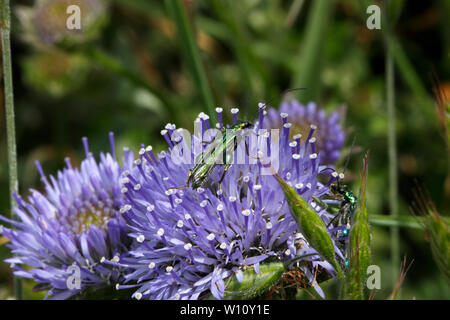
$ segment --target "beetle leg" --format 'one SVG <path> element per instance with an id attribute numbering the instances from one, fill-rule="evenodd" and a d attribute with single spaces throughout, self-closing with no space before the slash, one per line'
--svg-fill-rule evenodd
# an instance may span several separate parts
<path id="1" fill-rule="evenodd" d="M 224 178 L 226 173 L 229 169 L 231 166 L 231 164 L 228 164 L 224 165 L 224 170 L 220 179 L 218 183 L 220 187 L 222 181 L 223 181 Z"/>
<path id="2" fill-rule="evenodd" d="M 328 205 L 325 203 L 320 199 L 318 197 L 312 196 L 313 199 L 316 203 L 317 204 L 323 209 L 326 209 L 324 210 L 328 209 Z"/>
<path id="3" fill-rule="evenodd" d="M 187 187 L 187 185 L 182 185 L 184 186 L 175 187 L 171 187 L 166 190 L 175 190 L 182 189 Z"/>

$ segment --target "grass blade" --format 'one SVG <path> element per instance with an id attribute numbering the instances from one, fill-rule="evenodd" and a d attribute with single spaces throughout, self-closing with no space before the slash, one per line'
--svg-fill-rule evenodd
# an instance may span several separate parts
<path id="1" fill-rule="evenodd" d="M 243 89 L 250 94 L 250 101 L 251 105 L 256 105 L 255 96 L 257 96 L 260 88 L 263 88 L 267 97 L 271 95 L 270 89 L 272 88 L 271 78 L 266 68 L 259 58 L 255 53 L 247 36 L 241 22 L 234 11 L 231 3 L 235 3 L 231 1 L 217 0 L 213 0 L 210 2 L 214 11 L 223 23 L 227 30 L 228 36 L 226 40 L 230 43 L 234 50 L 239 66 L 245 88 Z"/>
<path id="2" fill-rule="evenodd" d="M 375 226 L 388 227 L 399 227 L 404 228 L 421 229 L 423 225 L 424 221 L 424 217 L 413 217 L 400 215 L 396 217 L 389 215 L 373 214 L 369 214 L 369 220 L 371 224 Z M 447 217 L 440 217 L 448 224 L 450 224 L 450 219 Z"/>
<path id="3" fill-rule="evenodd" d="M 296 78 L 294 78 L 292 87 L 305 87 L 309 89 L 300 95 L 299 96 L 299 100 L 304 103 L 316 99 L 318 95 L 320 81 L 322 57 L 326 40 L 326 32 L 327 26 L 331 24 L 330 20 L 332 11 L 334 6 L 335 1 L 323 0 L 316 0 L 312 2 L 311 14 L 310 12 L 306 26 L 305 39 L 302 43 L 302 51 L 298 59 L 300 66 Z"/>
<path id="4" fill-rule="evenodd" d="M 180 45 L 193 78 L 204 104 L 208 111 L 209 116 L 216 122 L 216 114 L 214 110 L 214 102 L 212 92 L 208 82 L 204 68 L 200 58 L 199 51 L 184 7 L 180 0 L 166 0 L 165 2 L 168 12 L 175 24 L 177 29 L 177 33 Z"/>

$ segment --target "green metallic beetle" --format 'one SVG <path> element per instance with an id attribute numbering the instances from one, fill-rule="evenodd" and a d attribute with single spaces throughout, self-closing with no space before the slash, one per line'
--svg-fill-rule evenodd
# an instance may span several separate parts
<path id="1" fill-rule="evenodd" d="M 243 130 L 251 128 L 253 124 L 246 121 L 241 121 L 228 128 L 224 128 L 220 129 L 220 133 L 223 139 L 218 143 L 216 138 L 209 142 L 209 147 L 203 152 L 196 157 L 194 167 L 189 170 L 185 186 L 179 187 L 181 188 L 191 186 L 194 190 L 204 185 L 212 172 L 217 165 L 223 165 L 224 169 L 223 173 L 218 183 L 221 183 L 227 171 L 232 165 L 233 160 L 232 157 L 234 152 L 241 141 L 245 138 L 246 134 Z"/>

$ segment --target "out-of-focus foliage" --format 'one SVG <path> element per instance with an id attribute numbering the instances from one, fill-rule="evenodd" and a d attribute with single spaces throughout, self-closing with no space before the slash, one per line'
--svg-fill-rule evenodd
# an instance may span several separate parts
<path id="1" fill-rule="evenodd" d="M 89 63 L 86 57 L 82 55 L 68 54 L 57 49 L 37 52 L 28 56 L 23 60 L 24 72 L 24 81 L 37 91 L 46 92 L 51 95 L 57 97 L 62 96 L 76 89 L 86 78 L 89 67 Z"/>
<path id="2" fill-rule="evenodd" d="M 72 156 L 74 166 L 82 157 L 81 136 L 88 136 L 92 150 L 101 151 L 109 148 L 106 137 L 109 130 L 115 131 L 119 150 L 125 145 L 138 147 L 140 143 L 150 144 L 159 151 L 165 144 L 159 132 L 167 122 L 191 129 L 198 113 L 206 110 L 178 42 L 175 25 L 166 9 L 164 1 L 150 0 L 117 0 L 105 2 L 97 12 L 92 5 L 101 1 L 68 1 L 80 5 L 84 28 L 77 32 L 66 32 L 54 18 L 68 15 L 61 8 L 38 13 L 49 1 L 16 0 L 12 4 L 13 19 L 12 36 L 20 192 L 25 195 L 28 188 L 42 188 L 33 162 L 40 160 L 47 172 L 54 172 L 63 166 L 63 157 Z M 273 98 L 284 90 L 300 85 L 308 88 L 307 93 L 300 91 L 294 94 L 301 100 L 313 100 L 330 112 L 345 104 L 349 142 L 355 134 L 358 147 L 354 148 L 346 173 L 346 184 L 354 191 L 359 190 L 362 150 L 371 149 L 371 166 L 366 195 L 368 214 L 387 214 L 389 209 L 388 196 L 387 126 L 384 79 L 384 31 L 366 29 L 366 6 L 382 2 L 351 0 L 340 1 L 226 0 L 201 1 L 183 0 L 216 106 L 227 110 L 238 106 L 250 121 L 257 117 L 256 103 Z M 450 210 L 449 166 L 449 157 L 432 91 L 432 72 L 436 73 L 442 92 L 450 97 L 450 2 L 445 0 L 429 1 L 390 1 L 397 4 L 390 9 L 394 35 L 394 42 L 397 148 L 399 164 L 399 215 L 410 215 L 409 207 L 413 199 L 412 188 L 416 178 L 430 193 L 440 214 L 446 215 Z M 401 228 L 401 253 L 415 259 L 402 286 L 400 296 L 405 299 L 449 299 L 450 290 L 434 261 L 422 230 Z M 392 267 L 390 256 L 389 228 L 372 226 L 372 263 L 381 266 L 381 288 L 374 298 L 384 298 L 392 292 Z M 8 192 L 5 127 L 0 121 L 0 199 L 0 212 L 8 213 Z M 0 299 L 11 296 L 12 278 L 9 266 L 0 261 Z M 322 284 L 327 297 L 339 297 L 336 281 Z M 25 282 L 25 298 L 43 298 L 31 291 L 33 283 Z M 336 167 L 342 168 L 348 153 L 348 147 Z M 9 253 L 3 244 L 0 249 L 2 261 Z M 300 289 L 297 298 L 311 298 Z M 2 104 L 0 110 L 3 119 L 4 109 Z M 279 106 L 276 99 L 271 105 Z"/>
<path id="3" fill-rule="evenodd" d="M 41 1 L 35 1 L 33 6 L 17 6 L 15 11 L 23 29 L 22 37 L 27 42 L 31 44 L 36 48 L 46 49 L 45 47 L 64 42 L 77 44 L 98 38 L 101 27 L 105 24 L 107 17 L 107 2 L 103 0 L 43 0 Z M 78 6 L 81 14 L 80 17 L 81 30 L 68 28 L 67 23 L 68 17 L 72 15 L 75 11 L 69 6 Z M 74 20 L 69 20 L 69 23 L 74 23 Z"/>

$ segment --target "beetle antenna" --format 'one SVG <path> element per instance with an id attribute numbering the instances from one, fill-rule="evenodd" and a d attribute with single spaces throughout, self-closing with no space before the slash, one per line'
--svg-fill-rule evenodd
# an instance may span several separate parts
<path id="1" fill-rule="evenodd" d="M 264 108 L 269 104 L 275 100 L 279 98 L 284 96 L 285 95 L 290 92 L 302 90 L 307 90 L 307 88 L 293 88 L 291 89 L 287 89 L 285 90 L 280 94 L 272 98 L 268 101 L 262 104 L 261 108 Z"/>
<path id="2" fill-rule="evenodd" d="M 344 166 L 343 172 L 344 174 L 348 166 L 349 162 L 352 152 L 353 149 L 355 144 L 357 135 L 355 133 L 355 136 L 353 138 L 352 144 L 348 155 Z"/>
<path id="3" fill-rule="evenodd" d="M 346 169 L 347 169 L 352 152 L 353 149 L 355 144 L 357 135 L 355 133 L 355 136 L 353 138 L 352 144 L 350 148 L 349 153 L 346 160 L 342 174 L 345 174 Z M 340 188 L 341 184 L 340 179 L 338 176 L 337 183 Z"/>

